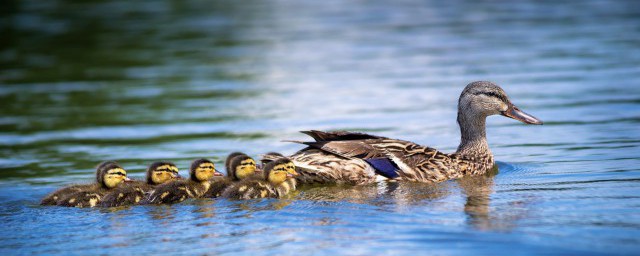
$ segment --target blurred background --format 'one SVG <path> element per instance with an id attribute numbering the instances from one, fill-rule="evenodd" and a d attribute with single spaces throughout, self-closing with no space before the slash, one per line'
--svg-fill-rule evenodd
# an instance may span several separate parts
<path id="1" fill-rule="evenodd" d="M 88 253 L 225 253 L 292 254 L 311 247 L 310 254 L 373 254 L 424 251 L 447 254 L 517 250 L 523 253 L 637 253 L 640 242 L 640 129 L 640 1 L 622 1 L 391 1 L 59 1 L 5 0 L 0 6 L 0 201 L 4 205 L 0 212 L 0 253 L 63 253 L 73 250 Z M 382 183 L 361 187 L 306 187 L 293 199 L 246 202 L 199 200 L 169 207 L 136 207 L 116 210 L 39 207 L 38 200 L 58 187 L 79 182 L 91 182 L 94 166 L 104 160 L 118 159 L 133 177 L 142 177 L 146 166 L 157 159 L 174 161 L 184 175 L 191 160 L 202 157 L 214 159 L 221 171 L 225 155 L 238 149 L 254 156 L 271 150 L 291 154 L 302 147 L 281 140 L 305 140 L 299 129 L 354 130 L 409 140 L 452 153 L 460 141 L 455 117 L 458 96 L 467 83 L 478 80 L 491 80 L 501 85 L 519 107 L 546 122 L 544 126 L 528 126 L 500 117 L 488 118 L 488 139 L 499 165 L 499 174 L 431 185 Z"/>

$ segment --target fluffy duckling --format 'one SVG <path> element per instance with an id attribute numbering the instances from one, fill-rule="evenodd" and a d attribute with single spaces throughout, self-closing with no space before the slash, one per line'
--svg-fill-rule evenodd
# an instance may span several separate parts
<path id="1" fill-rule="evenodd" d="M 286 195 L 290 192 L 296 189 L 296 185 L 294 177 L 297 173 L 295 171 L 295 167 L 288 158 L 281 158 L 267 164 L 265 167 L 265 174 L 264 179 L 246 179 L 234 184 L 225 190 L 221 196 L 234 199 L 242 199 L 265 198 L 269 197 L 274 198 L 280 198 Z M 293 171 L 290 167 L 293 166 Z"/>
<path id="2" fill-rule="evenodd" d="M 101 203 L 101 207 L 114 207 L 138 204 L 147 194 L 152 192 L 154 188 L 158 185 L 180 178 L 176 165 L 170 162 L 160 161 L 151 164 L 146 171 L 146 182 L 142 181 L 136 181 L 128 182 L 114 189 L 104 197 Z"/>
<path id="3" fill-rule="evenodd" d="M 227 169 L 227 177 L 216 177 L 213 182 L 210 188 L 207 192 L 204 197 L 214 198 L 219 197 L 226 188 L 239 181 L 245 179 L 252 177 L 260 177 L 262 176 L 256 173 L 256 162 L 252 158 L 245 154 L 238 152 L 234 152 L 228 156 L 225 162 L 225 165 Z"/>
<path id="4" fill-rule="evenodd" d="M 82 185 L 69 187 L 55 192 L 48 197 L 57 198 L 55 205 L 69 207 L 93 207 L 99 204 L 104 195 L 120 185 L 124 182 L 129 180 L 126 172 L 121 166 L 114 162 L 106 162 L 99 165 L 96 172 L 96 183 L 88 185 Z"/>
<path id="5" fill-rule="evenodd" d="M 192 162 L 190 169 L 190 178 L 187 180 L 174 180 L 157 186 L 145 201 L 145 203 L 155 204 L 170 203 L 176 203 L 181 202 L 188 198 L 198 198 L 203 196 L 209 189 L 211 184 L 210 179 L 214 176 L 222 176 L 222 173 L 217 172 L 215 168 L 214 163 L 206 159 L 199 159 Z"/>
<path id="6" fill-rule="evenodd" d="M 57 203 L 61 198 L 73 193 L 93 188 L 98 183 L 93 183 L 91 184 L 81 184 L 73 185 L 59 189 L 51 193 L 42 199 L 40 205 L 57 205 Z M 107 165 L 113 164 L 117 165 L 116 161 L 106 161 L 99 164 L 96 168 L 96 173 L 98 173 Z"/>

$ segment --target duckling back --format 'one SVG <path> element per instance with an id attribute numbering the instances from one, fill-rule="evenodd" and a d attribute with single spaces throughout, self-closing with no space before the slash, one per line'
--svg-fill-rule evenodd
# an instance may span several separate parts
<path id="1" fill-rule="evenodd" d="M 205 194 L 203 197 L 208 198 L 216 198 L 221 196 L 224 190 L 230 186 L 234 183 L 230 178 L 226 177 L 217 177 L 213 179 L 212 179 L 210 188 L 209 189 Z"/>
<path id="2" fill-rule="evenodd" d="M 268 198 L 266 197 L 276 198 L 278 197 L 278 193 L 273 186 L 266 181 L 262 179 L 247 179 L 233 184 L 224 190 L 222 194 L 222 197 L 233 199 L 245 199 Z"/>
<path id="3" fill-rule="evenodd" d="M 97 205 L 101 202 L 102 197 L 108 192 L 108 190 L 99 185 L 95 184 L 78 191 L 63 195 L 56 203 L 57 206 L 72 207 L 77 207 L 81 208 L 86 207 L 93 207 Z"/>
<path id="4" fill-rule="evenodd" d="M 132 205 L 139 204 L 146 196 L 149 193 L 153 190 L 153 186 L 141 181 L 136 181 L 121 185 L 121 186 L 106 194 L 102 199 L 100 205 L 102 207 L 116 207 L 128 205 Z"/>
<path id="5" fill-rule="evenodd" d="M 81 185 L 74 185 L 59 189 L 51 193 L 45 197 L 41 200 L 40 205 L 57 205 L 60 200 L 67 197 L 72 194 L 74 194 L 77 192 L 90 189 L 93 185 L 91 184 L 85 184 Z"/>
<path id="6" fill-rule="evenodd" d="M 190 198 L 200 198 L 206 193 L 209 188 L 209 182 L 198 182 L 191 180 L 176 180 L 156 186 L 152 193 L 144 200 L 143 204 L 169 204 L 178 203 Z"/>

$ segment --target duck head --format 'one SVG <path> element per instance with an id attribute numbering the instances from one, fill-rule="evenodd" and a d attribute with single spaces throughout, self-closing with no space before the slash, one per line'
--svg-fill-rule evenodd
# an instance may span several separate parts
<path id="1" fill-rule="evenodd" d="M 146 176 L 147 183 L 152 185 L 156 185 L 164 183 L 172 180 L 181 178 L 178 172 L 176 165 L 170 162 L 162 161 L 152 163 L 147 169 Z"/>
<path id="2" fill-rule="evenodd" d="M 210 180 L 214 176 L 222 176 L 222 173 L 216 171 L 214 163 L 209 160 L 205 159 L 198 159 L 193 161 L 190 168 L 190 179 L 197 182 L 204 182 Z"/>
<path id="3" fill-rule="evenodd" d="M 126 172 L 120 165 L 113 161 L 102 162 L 97 168 L 96 177 L 97 182 L 105 188 L 111 189 L 116 187 L 123 182 L 129 180 Z"/>
<path id="4" fill-rule="evenodd" d="M 468 84 L 462 93 L 459 99 L 458 110 L 458 122 L 483 118 L 493 115 L 502 115 L 522 122 L 526 124 L 531 124 L 540 125 L 544 123 L 535 117 L 522 111 L 511 102 L 504 90 L 494 83 L 486 81 L 477 81 Z"/>
<path id="5" fill-rule="evenodd" d="M 236 155 L 231 161 L 229 165 L 228 174 L 232 179 L 237 180 L 241 180 L 250 176 L 256 173 L 256 162 L 250 157 L 246 155 Z"/>

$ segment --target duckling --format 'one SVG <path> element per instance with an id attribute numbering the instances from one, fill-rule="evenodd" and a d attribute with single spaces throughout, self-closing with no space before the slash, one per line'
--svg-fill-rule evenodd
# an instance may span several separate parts
<path id="1" fill-rule="evenodd" d="M 261 177 L 261 175 L 256 173 L 256 163 L 252 158 L 245 154 L 238 152 L 234 152 L 229 155 L 226 160 L 225 165 L 227 169 L 227 177 L 215 177 L 213 182 L 210 188 L 207 192 L 204 197 L 213 198 L 219 197 L 225 189 L 234 183 L 247 178 L 254 177 Z"/>
<path id="2" fill-rule="evenodd" d="M 214 176 L 222 176 L 222 173 L 217 172 L 215 168 L 214 163 L 206 159 L 199 159 L 192 162 L 190 169 L 190 179 L 186 180 L 175 180 L 156 186 L 155 190 L 150 194 L 148 198 L 144 200 L 144 203 L 152 204 L 173 203 L 181 202 L 188 198 L 198 198 L 203 196 L 207 192 L 210 187 L 211 183 L 210 179 Z"/>
<path id="3" fill-rule="evenodd" d="M 59 199 L 73 193 L 81 191 L 91 189 L 98 184 L 81 184 L 73 185 L 59 189 L 51 193 L 45 197 L 41 200 L 40 205 L 56 205 Z M 117 165 L 116 161 L 106 161 L 99 164 L 96 168 L 96 173 L 101 172 L 101 169 L 108 165 L 113 164 Z"/>
<path id="4" fill-rule="evenodd" d="M 295 189 L 296 184 L 293 178 L 296 172 L 291 170 L 291 161 L 287 158 L 281 158 L 267 164 L 265 167 L 265 175 L 263 179 L 246 179 L 234 184 L 225 190 L 221 196 L 234 199 L 242 199 L 265 198 L 269 197 L 274 198 L 279 198 L 283 197 Z"/>
<path id="5" fill-rule="evenodd" d="M 99 165 L 96 175 L 96 183 L 91 185 L 67 194 L 61 194 L 55 205 L 69 207 L 93 207 L 99 204 L 104 195 L 121 185 L 124 181 L 129 181 L 126 171 L 119 165 L 114 162 Z"/>
<path id="6" fill-rule="evenodd" d="M 293 175 L 293 177 L 296 177 L 300 174 L 296 171 L 296 167 L 292 160 L 279 153 L 275 152 L 270 152 L 262 155 L 262 159 L 260 160 L 264 167 L 265 165 L 269 163 L 279 159 L 285 158 L 286 159 L 290 161 L 285 165 L 285 166 L 289 174 Z M 290 186 L 294 188 L 298 185 L 296 179 L 286 179 Z"/>
<path id="7" fill-rule="evenodd" d="M 136 181 L 128 182 L 114 189 L 104 197 L 101 203 L 101 207 L 114 207 L 137 204 L 148 194 L 152 192 L 155 186 L 180 178 L 177 167 L 172 162 L 159 161 L 151 164 L 146 171 L 146 182 L 142 181 Z"/>

